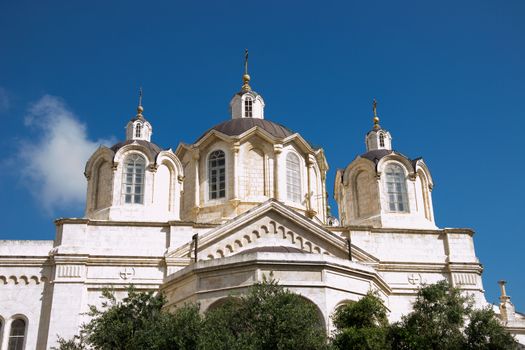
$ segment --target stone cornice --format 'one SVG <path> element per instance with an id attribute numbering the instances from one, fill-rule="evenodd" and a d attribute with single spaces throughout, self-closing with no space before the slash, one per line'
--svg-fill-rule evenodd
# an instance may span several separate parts
<path id="1" fill-rule="evenodd" d="M 320 269 L 328 269 L 336 272 L 340 272 L 373 281 L 379 286 L 389 295 L 391 289 L 373 267 L 363 264 L 331 256 L 321 255 L 314 255 L 298 253 L 287 253 L 287 259 L 283 259 L 282 253 L 256 252 L 239 256 L 235 255 L 218 260 L 204 260 L 190 265 L 172 274 L 165 279 L 165 286 L 169 285 L 178 281 L 186 279 L 193 274 L 203 274 L 225 270 L 230 271 L 235 268 L 245 268 L 249 266 L 272 266 L 285 265 L 287 270 L 292 266 L 299 266 Z"/>
<path id="2" fill-rule="evenodd" d="M 2 256 L 0 259 L 0 266 L 5 267 L 13 266 L 14 267 L 22 266 L 27 267 L 40 267 L 44 265 L 50 265 L 49 256 Z"/>
<path id="3" fill-rule="evenodd" d="M 371 226 L 343 226 L 335 227 L 325 226 L 326 229 L 331 231 L 338 232 L 359 231 L 375 233 L 392 233 L 415 234 L 431 234 L 438 235 L 443 233 L 462 234 L 467 234 L 472 236 L 476 233 L 470 228 L 458 228 L 430 229 L 418 229 L 396 228 L 375 228 Z"/>
<path id="4" fill-rule="evenodd" d="M 99 265 L 110 266 L 119 266 L 123 265 L 142 266 L 156 267 L 160 266 L 165 265 L 164 257 L 157 256 L 153 257 L 119 256 L 89 256 L 86 262 L 86 265 L 91 266 Z"/>
<path id="5" fill-rule="evenodd" d="M 190 226 L 193 228 L 212 228 L 218 226 L 218 224 L 199 223 L 191 221 L 162 221 L 158 222 L 150 221 L 118 221 L 94 220 L 82 218 L 60 218 L 55 221 L 55 225 L 72 224 L 84 225 L 101 226 L 121 226 L 144 227 L 157 227 L 180 226 Z"/>
<path id="6" fill-rule="evenodd" d="M 439 272 L 473 272 L 481 274 L 483 268 L 479 263 L 473 262 L 467 262 L 459 264 L 455 263 L 450 264 L 446 262 L 440 263 L 407 262 L 399 262 L 390 261 L 386 262 L 381 262 L 375 266 L 380 271 L 399 272 L 414 271 Z"/>

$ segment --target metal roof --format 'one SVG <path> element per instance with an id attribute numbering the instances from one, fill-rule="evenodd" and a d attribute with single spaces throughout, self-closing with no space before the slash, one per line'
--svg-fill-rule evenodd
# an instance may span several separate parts
<path id="1" fill-rule="evenodd" d="M 156 157 L 162 150 L 162 148 L 155 144 L 144 140 L 125 140 L 127 141 L 117 143 L 111 147 L 111 150 L 116 153 L 119 149 L 127 145 L 131 144 L 136 143 L 140 145 L 146 149 L 146 151 L 151 158 L 156 158 Z"/>
<path id="2" fill-rule="evenodd" d="M 263 129 L 271 135 L 277 138 L 284 138 L 293 135 L 294 132 L 282 125 L 264 119 L 254 118 L 240 118 L 236 119 L 231 119 L 214 126 L 205 132 L 197 141 L 201 139 L 213 129 L 229 136 L 238 136 L 254 127 L 257 127 Z"/>

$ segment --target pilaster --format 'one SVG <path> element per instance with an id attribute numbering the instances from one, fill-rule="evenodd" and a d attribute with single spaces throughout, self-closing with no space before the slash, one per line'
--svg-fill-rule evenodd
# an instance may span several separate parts
<path id="1" fill-rule="evenodd" d="M 280 187 L 279 189 L 280 183 L 280 166 L 281 162 L 280 160 L 283 148 L 283 144 L 278 144 L 274 145 L 274 179 L 274 198 L 279 201 L 282 201 Z"/>

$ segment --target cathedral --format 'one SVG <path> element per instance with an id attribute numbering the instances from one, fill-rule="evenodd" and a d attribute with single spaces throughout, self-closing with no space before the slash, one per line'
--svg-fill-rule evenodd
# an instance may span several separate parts
<path id="1" fill-rule="evenodd" d="M 339 306 L 359 299 L 371 289 L 379 294 L 388 310 L 392 322 L 409 312 L 419 287 L 445 279 L 472 296 L 479 308 L 487 305 L 482 284 L 482 265 L 476 256 L 472 230 L 463 228 L 438 228 L 435 223 L 432 200 L 433 178 L 423 158 L 410 159 L 393 147 L 391 134 L 381 126 L 374 100 L 372 128 L 366 133 L 363 152 L 337 171 L 333 193 L 338 206 L 338 219 L 330 214 L 326 178 L 329 167 L 323 149 L 315 147 L 299 134 L 265 116 L 265 102 L 262 95 L 252 90 L 246 62 L 242 88 L 230 100 L 230 118 L 210 128 L 191 144 L 180 143 L 174 150 L 162 148 L 153 142 L 153 124 L 148 121 L 140 99 L 136 114 L 127 122 L 125 140 L 110 147 L 101 146 L 87 161 L 84 171 L 87 185 L 85 214 L 83 218 L 63 218 L 56 220 L 56 235 L 54 241 L 0 241 L 0 350 L 48 349 L 56 345 L 57 337 L 71 338 L 86 320 L 89 305 L 100 305 L 101 290 L 111 286 L 121 298 L 131 283 L 141 290 L 156 290 L 166 294 L 169 309 L 188 303 L 199 303 L 202 312 L 216 307 L 233 295 L 241 293 L 270 275 L 284 287 L 299 294 L 316 307 L 320 322 L 329 333 L 332 329 L 331 316 Z M 525 316 L 515 311 L 502 281 L 500 304 L 493 307 L 505 326 L 521 343 L 525 343 Z"/>

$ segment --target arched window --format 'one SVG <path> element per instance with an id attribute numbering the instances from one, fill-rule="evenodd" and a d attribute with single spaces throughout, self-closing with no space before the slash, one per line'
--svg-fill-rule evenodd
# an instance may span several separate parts
<path id="1" fill-rule="evenodd" d="M 407 193 L 406 185 L 405 176 L 404 172 L 401 166 L 396 164 L 391 164 L 386 167 L 385 172 L 385 180 L 388 204 L 389 211 L 394 212 L 408 212 Z"/>
<path id="2" fill-rule="evenodd" d="M 131 154 L 126 159 L 124 166 L 123 191 L 124 202 L 128 204 L 143 204 L 144 196 L 144 188 L 145 166 L 145 159 L 141 155 L 135 154 Z"/>
<path id="3" fill-rule="evenodd" d="M 248 96 L 245 99 L 245 117 L 253 117 L 253 102 L 252 97 Z"/>
<path id="4" fill-rule="evenodd" d="M 382 133 L 379 134 L 380 147 L 385 147 L 384 136 L 384 134 Z"/>
<path id="5" fill-rule="evenodd" d="M 8 350 L 24 350 L 24 344 L 26 328 L 26 322 L 22 319 L 15 319 L 11 324 L 11 328 L 8 345 Z"/>
<path id="6" fill-rule="evenodd" d="M 226 186 L 225 171 L 225 156 L 224 151 L 218 150 L 211 153 L 208 160 L 208 172 L 209 194 L 209 199 L 214 199 L 225 198 L 226 195 L 225 190 Z"/>
<path id="7" fill-rule="evenodd" d="M 138 123 L 137 122 L 135 129 L 135 137 L 140 138 L 141 136 L 142 128 L 142 124 Z"/>
<path id="8" fill-rule="evenodd" d="M 300 164 L 299 157 L 293 153 L 288 153 L 286 160 L 287 178 L 287 199 L 292 202 L 301 203 L 301 187 Z"/>

